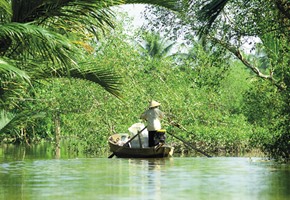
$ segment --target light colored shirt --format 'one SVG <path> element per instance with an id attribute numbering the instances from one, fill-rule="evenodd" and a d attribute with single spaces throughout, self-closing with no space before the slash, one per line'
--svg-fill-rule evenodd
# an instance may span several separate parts
<path id="1" fill-rule="evenodd" d="M 160 130 L 161 128 L 161 123 L 160 121 L 164 116 L 163 112 L 157 108 L 152 108 L 150 109 L 149 109 L 142 114 L 140 118 L 143 119 L 145 119 L 147 122 L 147 130 L 149 131 L 153 131 Z"/>

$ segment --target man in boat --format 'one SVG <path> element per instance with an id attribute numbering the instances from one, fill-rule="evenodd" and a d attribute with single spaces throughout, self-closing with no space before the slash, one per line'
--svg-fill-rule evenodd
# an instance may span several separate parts
<path id="1" fill-rule="evenodd" d="M 142 119 L 146 120 L 147 122 L 148 137 L 149 147 L 155 146 L 156 145 L 160 143 L 158 142 L 164 143 L 165 141 L 165 137 L 164 132 L 160 131 L 161 129 L 161 122 L 160 122 L 164 117 L 164 113 L 159 109 L 160 103 L 153 100 L 152 100 L 149 105 L 149 109 L 144 112 L 140 117 Z M 157 137 L 159 141 L 158 140 L 157 142 Z"/>

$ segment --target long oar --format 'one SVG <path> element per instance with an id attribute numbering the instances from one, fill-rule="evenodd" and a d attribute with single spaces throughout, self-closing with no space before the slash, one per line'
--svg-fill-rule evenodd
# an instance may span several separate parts
<path id="1" fill-rule="evenodd" d="M 167 131 L 168 134 L 181 141 L 186 145 L 189 147 L 190 147 L 200 153 L 208 157 L 213 157 L 211 156 L 199 149 L 198 149 L 191 144 L 185 141 L 179 137 L 172 134 L 168 132 Z"/>
<path id="2" fill-rule="evenodd" d="M 121 146 L 115 151 L 117 152 L 121 150 L 123 147 L 124 149 L 124 145 L 125 146 L 128 144 L 142 132 L 148 127 L 146 125 L 144 128 L 135 135 L 122 146 Z M 116 154 L 113 153 L 107 158 L 111 158 Z"/>
<path id="3" fill-rule="evenodd" d="M 186 145 L 189 147 L 190 147 L 195 150 L 204 155 L 208 157 L 213 157 L 211 156 L 199 149 L 198 149 L 191 144 L 176 136 L 172 134 L 168 133 L 169 134 L 177 139 L 181 141 Z M 176 122 L 169 118 L 168 117 L 168 121 L 170 125 L 174 125 L 173 126 L 178 128 L 190 134 L 192 134 L 192 133 L 187 131 L 182 125 Z M 172 115 L 174 114 L 171 114 L 168 116 Z"/>

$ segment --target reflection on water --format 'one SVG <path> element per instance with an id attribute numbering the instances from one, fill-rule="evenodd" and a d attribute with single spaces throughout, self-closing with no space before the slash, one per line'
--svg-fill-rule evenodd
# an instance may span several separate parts
<path id="1" fill-rule="evenodd" d="M 130 173 L 129 174 L 129 183 L 133 183 L 130 189 L 132 194 L 135 191 L 139 191 L 141 192 L 136 194 L 136 198 L 141 195 L 142 196 L 147 198 L 148 199 L 161 199 L 163 195 L 162 192 L 163 185 L 162 184 L 162 180 L 165 175 L 166 177 L 166 169 L 170 167 L 171 163 L 173 160 L 173 158 L 170 158 L 166 159 L 148 159 L 144 160 L 140 159 L 133 159 L 129 160 Z"/>
<path id="2" fill-rule="evenodd" d="M 33 158 L 27 155 L 24 160 L 22 156 L 16 159 L 11 155 L 4 158 L 0 150 L 0 199 L 21 199 L 26 200 L 35 199 L 52 199 L 56 200 L 69 199 L 142 199 L 150 200 L 169 199 L 244 199 L 256 199 L 277 200 L 290 199 L 290 168 L 286 165 L 276 165 L 271 162 L 265 162 L 259 158 L 254 159 L 242 158 L 192 158 L 144 159 L 119 159 L 115 158 L 111 159 L 103 158 L 61 159 L 47 159 Z"/>

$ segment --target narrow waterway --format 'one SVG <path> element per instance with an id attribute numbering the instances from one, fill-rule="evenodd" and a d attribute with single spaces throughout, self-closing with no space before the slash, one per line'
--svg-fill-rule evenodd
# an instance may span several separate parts
<path id="1" fill-rule="evenodd" d="M 51 159 L 28 156 L 21 158 L 12 155 L 8 156 L 2 152 L 0 159 L 0 199 L 14 200 L 40 200 L 51 199 L 55 200 L 72 199 L 148 199 L 156 200 L 163 199 L 216 199 L 229 200 L 239 199 L 243 200 L 248 199 L 274 200 L 290 199 L 290 169 L 289 165 L 278 165 L 270 161 L 265 161 L 261 158 L 247 158 L 225 157 L 208 158 L 202 157 L 176 157 L 165 159 L 145 159 L 71 158 Z"/>

